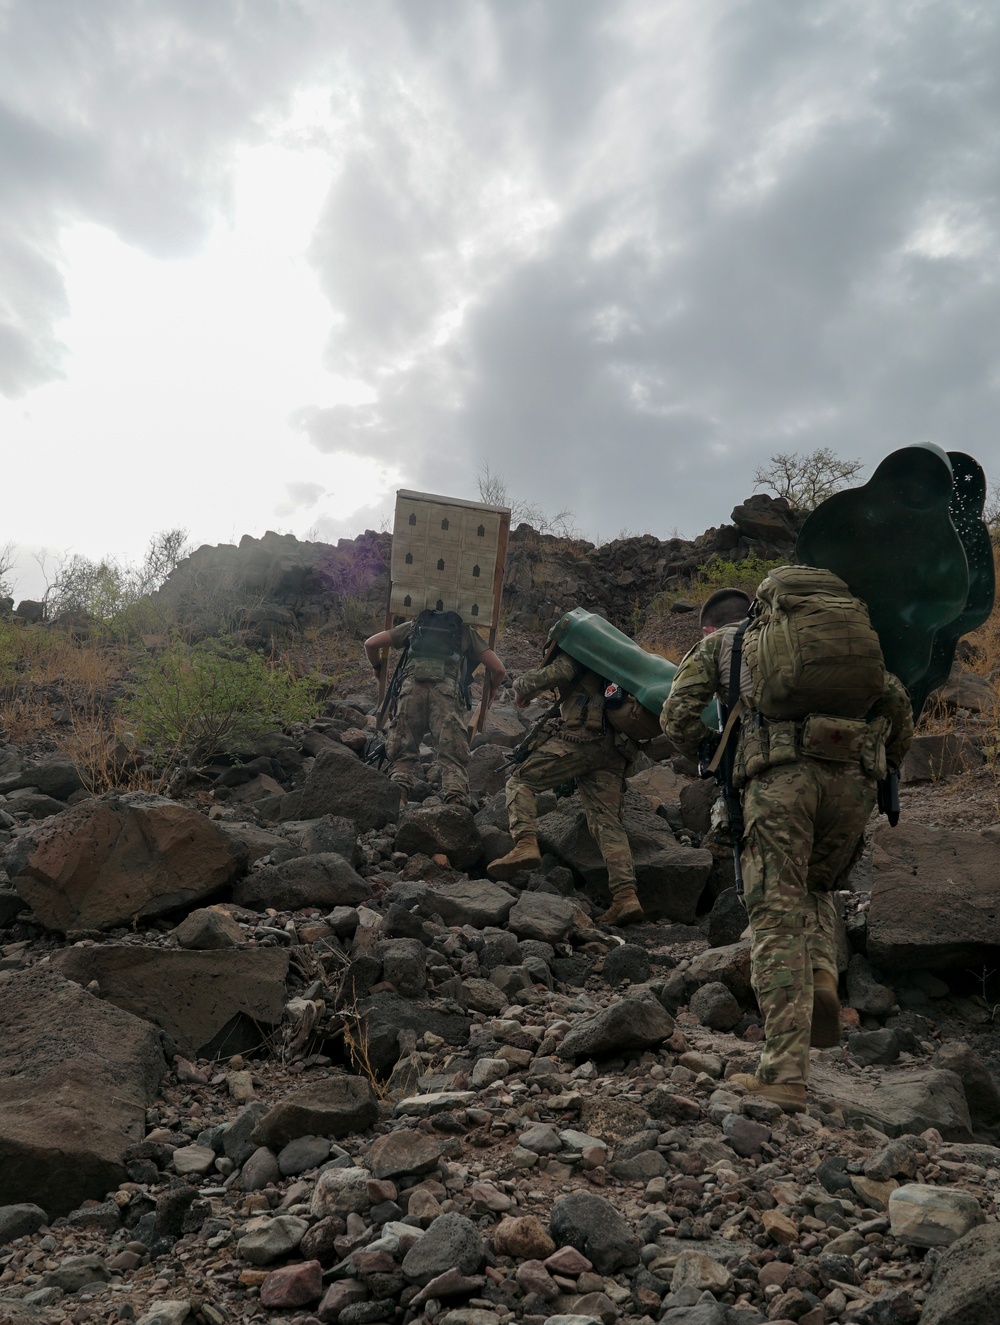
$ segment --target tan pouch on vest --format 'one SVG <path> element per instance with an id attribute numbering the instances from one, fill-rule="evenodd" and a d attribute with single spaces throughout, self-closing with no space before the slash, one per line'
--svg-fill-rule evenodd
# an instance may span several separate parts
<path id="1" fill-rule="evenodd" d="M 795 721 L 787 720 L 783 721 L 766 722 L 766 728 L 768 743 L 768 760 L 767 767 L 775 767 L 796 761 L 800 756 L 797 728 Z"/>
<path id="2" fill-rule="evenodd" d="M 863 771 L 877 780 L 882 780 L 887 776 L 888 770 L 885 736 L 891 728 L 891 722 L 886 718 L 879 718 L 867 723 L 868 732 L 861 749 L 861 766 Z"/>
<path id="3" fill-rule="evenodd" d="M 824 714 L 810 714 L 802 726 L 801 751 L 804 756 L 835 762 L 860 766 L 863 748 L 869 735 L 869 725 L 862 719 L 850 719 Z"/>
<path id="4" fill-rule="evenodd" d="M 424 658 L 426 659 L 414 659 L 407 670 L 409 676 L 415 680 L 426 681 L 435 681 L 444 680 L 448 674 L 444 660 L 440 659 Z"/>
<path id="5" fill-rule="evenodd" d="M 767 727 L 748 725 L 743 728 L 734 768 L 734 785 L 740 786 L 769 767 L 769 744 Z"/>

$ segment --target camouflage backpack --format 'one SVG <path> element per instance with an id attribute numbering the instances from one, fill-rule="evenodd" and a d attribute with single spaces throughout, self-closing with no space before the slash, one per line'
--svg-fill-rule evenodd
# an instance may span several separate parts
<path id="1" fill-rule="evenodd" d="M 426 609 L 416 617 L 410 637 L 406 673 L 417 680 L 441 680 L 459 675 L 462 669 L 462 617 L 455 612 Z"/>
<path id="2" fill-rule="evenodd" d="M 758 588 L 743 646 L 750 674 L 753 706 L 771 720 L 802 719 L 814 712 L 846 718 L 863 718 L 885 689 L 886 673 L 879 639 L 870 622 L 866 606 L 841 579 L 828 570 L 806 566 L 782 566 L 771 572 Z"/>

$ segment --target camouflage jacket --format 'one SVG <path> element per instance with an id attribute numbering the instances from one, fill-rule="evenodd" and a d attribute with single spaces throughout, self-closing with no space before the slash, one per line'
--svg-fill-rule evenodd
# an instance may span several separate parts
<path id="1" fill-rule="evenodd" d="M 574 739 L 597 740 L 608 734 L 609 729 L 604 716 L 605 680 L 562 651 L 547 665 L 524 673 L 513 682 L 513 690 L 518 697 L 526 700 L 545 690 L 553 690 L 557 693 L 562 721 L 567 734 L 574 733 Z"/>
<path id="2" fill-rule="evenodd" d="M 729 665 L 736 626 L 727 626 L 708 635 L 692 648 L 679 665 L 661 713 L 660 726 L 677 750 L 694 758 L 707 732 L 701 718 L 702 710 L 716 697 L 727 703 L 729 686 Z M 899 767 L 910 745 L 913 734 L 912 707 L 905 688 L 893 674 L 888 673 L 885 692 L 868 714 L 868 719 L 886 718 L 890 725 L 886 741 L 886 756 L 891 766 Z M 748 677 L 745 668 L 740 690 L 746 700 Z"/>

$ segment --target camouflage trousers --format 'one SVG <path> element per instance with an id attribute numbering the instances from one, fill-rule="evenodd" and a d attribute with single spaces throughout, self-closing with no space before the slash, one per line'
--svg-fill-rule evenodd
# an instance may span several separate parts
<path id="1" fill-rule="evenodd" d="M 413 786 L 419 771 L 419 746 L 425 734 L 430 734 L 442 772 L 442 794 L 468 801 L 469 791 L 467 768 L 470 752 L 465 709 L 454 680 L 425 681 L 408 677 L 403 680 L 397 710 L 386 737 L 386 754 L 390 764 L 389 773 L 390 779 L 408 790 Z"/>
<path id="2" fill-rule="evenodd" d="M 623 824 L 625 774 L 630 760 L 611 732 L 595 740 L 575 741 L 557 733 L 529 754 L 510 777 L 506 787 L 506 802 L 510 832 L 516 841 L 537 829 L 537 793 L 575 778 L 585 811 L 588 828 L 601 853 L 608 871 L 609 888 L 612 893 L 635 885 L 633 859 Z"/>
<path id="3" fill-rule="evenodd" d="M 745 838 L 741 859 L 751 932 L 751 979 L 764 1021 L 765 1045 L 757 1075 L 768 1083 L 807 1083 L 814 971 L 824 970 L 837 976 L 834 890 L 840 887 L 861 851 L 863 833 L 875 802 L 875 782 L 856 766 L 804 758 L 769 770 L 752 779 L 744 793 Z"/>

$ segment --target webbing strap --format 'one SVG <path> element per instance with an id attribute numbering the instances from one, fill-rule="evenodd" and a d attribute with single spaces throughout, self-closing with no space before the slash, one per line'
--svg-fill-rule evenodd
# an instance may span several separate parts
<path id="1" fill-rule="evenodd" d="M 712 759 L 707 766 L 706 773 L 715 773 L 720 763 L 733 730 L 737 725 L 744 705 L 740 692 L 740 681 L 742 666 L 742 649 L 743 637 L 749 624 L 749 619 L 741 622 L 734 636 L 730 665 L 730 672 L 727 702 L 727 718 L 722 730 L 720 740 Z"/>

